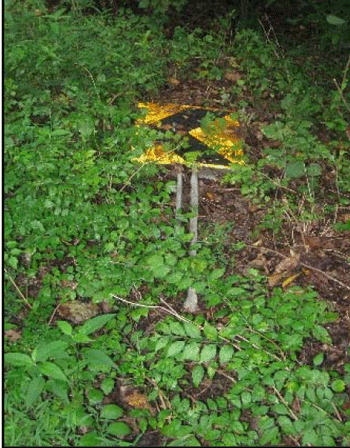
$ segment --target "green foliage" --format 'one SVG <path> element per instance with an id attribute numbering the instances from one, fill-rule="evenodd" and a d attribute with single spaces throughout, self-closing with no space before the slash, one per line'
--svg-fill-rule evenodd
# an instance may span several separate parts
<path id="1" fill-rule="evenodd" d="M 140 8 L 147 9 L 155 15 L 164 15 L 169 12 L 169 8 L 173 8 L 179 12 L 183 7 L 188 1 L 188 0 L 151 0 L 139 0 L 138 3 Z"/>
<path id="2" fill-rule="evenodd" d="M 225 178 L 240 184 L 242 193 L 248 195 L 258 202 L 271 204 L 271 214 L 265 217 L 265 225 L 276 230 L 283 224 L 282 217 L 287 210 L 292 212 L 293 219 L 306 222 L 315 219 L 315 209 L 320 208 L 316 203 L 322 203 L 329 193 L 323 184 L 324 173 L 328 170 L 335 170 L 336 174 L 335 180 L 338 198 L 332 198 L 336 203 L 340 199 L 345 205 L 350 191 L 348 171 L 350 166 L 348 126 L 349 118 L 349 94 L 348 83 L 349 61 L 344 60 L 343 71 L 335 80 L 334 66 L 324 67 L 331 83 L 331 88 L 311 79 L 315 74 L 315 67 L 310 65 L 303 53 L 306 49 L 300 49 L 299 54 L 305 63 L 303 72 L 295 62 L 285 56 L 280 47 L 274 43 L 266 44 L 257 32 L 246 30 L 236 36 L 237 49 L 234 55 L 240 59 L 240 68 L 246 68 L 246 76 L 235 89 L 235 93 L 251 90 L 254 96 L 254 108 L 265 105 L 266 101 L 271 102 L 271 107 L 276 109 L 276 97 L 278 101 L 278 119 L 262 127 L 263 136 L 275 144 L 270 146 L 264 145 L 262 156 L 255 166 L 248 161 L 246 165 Z M 320 140 L 325 125 L 332 133 L 334 140 L 326 143 Z M 246 116 L 247 103 L 243 101 L 241 105 L 240 120 L 244 122 L 253 118 Z M 304 201 L 304 206 L 302 210 L 297 205 Z M 281 194 L 285 197 L 284 201 L 280 200 Z"/>
<path id="3" fill-rule="evenodd" d="M 268 291 L 265 277 L 252 270 L 246 277 L 231 274 L 235 259 L 225 251 L 223 237 L 235 223 L 203 228 L 203 238 L 195 246 L 197 256 L 187 257 L 191 235 L 175 230 L 175 220 L 169 204 L 174 183 L 165 181 L 155 166 L 136 167 L 132 160 L 159 138 L 159 131 L 133 127 L 134 120 L 140 115 L 135 101 L 154 96 L 169 76 L 168 65 L 185 74 L 195 59 L 200 67 L 192 76 L 210 80 L 222 79 L 223 69 L 217 65 L 217 54 L 226 46 L 222 36 L 197 30 L 189 32 L 178 26 L 171 41 L 167 41 L 153 19 L 138 17 L 122 7 L 114 18 L 106 14 L 86 15 L 91 2 L 73 2 L 70 13 L 61 7 L 49 14 L 41 2 L 8 3 L 5 12 L 5 219 L 5 329 L 18 330 L 24 318 L 21 338 L 12 344 L 5 342 L 5 440 L 7 445 L 94 446 L 137 444 L 137 437 L 148 430 L 160 431 L 172 446 L 281 444 L 287 435 L 308 445 L 331 445 L 345 439 L 349 426 L 339 423 L 339 410 L 347 399 L 349 368 L 344 375 L 323 370 L 323 353 L 316 353 L 310 365 L 300 365 L 299 354 L 309 339 L 328 345 L 331 339 L 322 324 L 327 321 L 327 309 L 314 292 L 298 289 Z M 257 168 L 249 163 L 230 177 L 248 194 L 255 194 L 258 200 L 268 202 L 277 182 L 263 171 L 272 167 L 284 172 L 279 186 L 288 188 L 297 180 L 302 194 L 308 181 L 310 204 L 325 163 L 335 164 L 339 191 L 349 190 L 346 132 L 346 79 L 332 92 L 326 109 L 322 100 L 322 90 L 317 85 L 305 91 L 305 80 L 288 60 L 276 65 L 272 49 L 255 33 L 242 31 L 237 37 L 234 50 L 248 74 L 239 88 L 249 87 L 257 94 L 281 95 L 281 118 L 263 129 L 266 137 L 282 141 L 281 149 L 267 148 Z M 153 326 L 146 327 L 155 307 L 182 297 L 190 285 L 195 288 L 212 314 L 209 318 L 199 315 L 188 320 L 162 315 Z M 108 306 L 109 311 L 78 324 L 61 319 L 57 305 L 77 300 Z M 159 406 L 129 409 L 113 401 L 120 380 L 146 391 L 148 402 Z M 337 154 L 336 138 L 329 149 L 312 133 L 315 120 L 322 117 L 328 129 L 343 137 L 341 150 Z M 231 383 L 221 394 L 205 396 L 206 384 L 219 384 L 222 372 Z M 163 15 L 175 2 L 142 2 L 138 4 Z M 269 208 L 275 221 L 287 210 L 297 212 L 292 202 L 283 208 Z M 137 297 L 134 308 L 117 299 Z M 247 413 L 256 419 L 257 429 L 248 426 Z M 201 125 L 210 129 L 210 114 Z M 241 241 L 234 247 L 237 252 L 245 245 Z M 29 309 L 23 311 L 23 296 Z"/>

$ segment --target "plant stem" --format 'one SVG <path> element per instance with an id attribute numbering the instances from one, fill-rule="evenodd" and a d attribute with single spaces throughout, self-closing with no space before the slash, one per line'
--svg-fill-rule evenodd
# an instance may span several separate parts
<path id="1" fill-rule="evenodd" d="M 29 309 L 33 308 L 32 307 L 30 303 L 28 302 L 26 298 L 20 290 L 16 283 L 15 282 L 12 278 L 8 273 L 6 269 L 4 269 L 4 270 L 10 281 L 15 288 L 18 293 L 22 299 L 25 303 L 25 306 Z"/>

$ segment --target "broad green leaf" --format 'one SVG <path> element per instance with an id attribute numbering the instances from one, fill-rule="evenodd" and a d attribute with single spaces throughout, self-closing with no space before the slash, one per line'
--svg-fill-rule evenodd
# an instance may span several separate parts
<path id="1" fill-rule="evenodd" d="M 209 410 L 214 411 L 218 410 L 217 409 L 217 403 L 213 400 L 210 398 L 208 398 L 207 401 L 207 405 Z"/>
<path id="2" fill-rule="evenodd" d="M 156 352 L 165 347 L 167 344 L 171 339 L 170 337 L 160 337 L 157 341 L 155 346 L 155 350 Z"/>
<path id="3" fill-rule="evenodd" d="M 319 446 L 319 437 L 317 433 L 314 429 L 309 429 L 303 434 L 302 441 L 302 446 Z"/>
<path id="4" fill-rule="evenodd" d="M 193 446 L 202 446 L 202 445 L 197 438 L 192 435 L 188 435 L 188 437 L 186 433 L 186 437 L 182 437 L 174 440 L 168 444 L 166 445 L 171 446 L 184 446 L 188 447 Z M 185 428 L 190 428 L 187 426 L 182 426 Z M 188 429 L 185 430 L 188 431 Z"/>
<path id="5" fill-rule="evenodd" d="M 199 357 L 198 356 L 198 352 L 199 354 L 200 347 L 199 343 L 195 342 L 191 342 L 191 343 L 185 345 L 185 347 L 183 350 L 182 355 L 182 359 L 186 360 L 185 359 L 197 361 Z"/>
<path id="6" fill-rule="evenodd" d="M 279 445 L 281 441 L 280 431 L 278 427 L 277 426 L 273 426 L 267 431 L 263 432 L 263 434 L 259 441 L 259 446 L 261 443 L 261 446 L 268 445 Z"/>
<path id="7" fill-rule="evenodd" d="M 186 322 L 183 325 L 188 336 L 194 339 L 200 338 L 201 334 L 201 329 L 196 325 L 192 323 Z"/>
<path id="8" fill-rule="evenodd" d="M 306 388 L 306 396 L 309 401 L 314 402 L 316 401 L 316 395 L 315 390 L 313 386 Z"/>
<path id="9" fill-rule="evenodd" d="M 191 426 L 187 425 L 183 425 L 180 420 L 173 420 L 170 424 L 163 427 L 161 431 L 162 433 L 163 434 L 169 437 L 174 438 L 184 437 L 193 432 L 193 428 Z"/>
<path id="10" fill-rule="evenodd" d="M 73 341 L 77 343 L 88 343 L 94 340 L 87 335 L 79 332 L 72 335 Z"/>
<path id="11" fill-rule="evenodd" d="M 62 332 L 64 334 L 69 336 L 72 335 L 73 329 L 71 325 L 66 321 L 56 321 L 56 323 L 58 327 Z"/>
<path id="12" fill-rule="evenodd" d="M 31 226 L 33 230 L 37 229 L 41 231 L 41 232 L 45 232 L 43 231 L 45 230 L 43 225 L 40 221 L 36 220 L 35 220 L 31 222 Z"/>
<path id="13" fill-rule="evenodd" d="M 31 408 L 35 402 L 39 397 L 41 394 L 43 390 L 45 385 L 45 381 L 43 377 L 40 375 L 38 376 L 33 378 L 29 383 L 25 399 L 25 404 L 27 408 Z"/>
<path id="14" fill-rule="evenodd" d="M 197 281 L 192 283 L 192 288 L 199 294 L 204 294 L 208 286 L 207 281 Z"/>
<path id="15" fill-rule="evenodd" d="M 177 341 L 173 343 L 172 343 L 168 349 L 167 354 L 168 357 L 174 356 L 182 351 L 185 345 L 185 342 L 183 341 Z"/>
<path id="16" fill-rule="evenodd" d="M 160 266 L 155 270 L 153 272 L 154 277 L 157 278 L 163 278 L 165 277 L 171 272 L 171 268 L 170 267 L 166 265 L 161 265 L 163 266 Z"/>
<path id="17" fill-rule="evenodd" d="M 171 254 L 166 254 L 165 257 L 165 263 L 170 266 L 175 266 L 178 260 L 178 259 L 175 255 Z"/>
<path id="18" fill-rule="evenodd" d="M 124 422 L 114 422 L 109 425 L 107 429 L 107 432 L 111 435 L 118 437 L 123 437 L 128 435 L 132 432 L 129 426 Z"/>
<path id="19" fill-rule="evenodd" d="M 85 120 L 81 120 L 79 124 L 79 131 L 84 138 L 88 138 L 92 133 L 94 130 L 94 124 L 92 120 L 86 119 Z M 89 150 L 87 151 L 86 152 L 86 159 L 90 158 L 94 155 L 95 151 L 93 150 Z"/>
<path id="20" fill-rule="evenodd" d="M 11 251 L 11 254 L 14 256 L 19 256 L 22 252 L 23 251 L 17 248 L 13 248 Z"/>
<path id="21" fill-rule="evenodd" d="M 108 323 L 111 319 L 115 317 L 115 314 L 105 314 L 90 319 L 85 322 L 84 323 L 79 329 L 78 331 L 79 333 L 84 335 L 88 335 L 95 332 L 99 330 Z"/>
<path id="22" fill-rule="evenodd" d="M 238 442 L 236 437 L 237 436 L 232 433 L 228 432 L 230 433 L 225 433 L 223 436 L 222 441 L 224 444 L 224 446 L 238 446 Z"/>
<path id="23" fill-rule="evenodd" d="M 167 277 L 167 282 L 169 283 L 178 285 L 181 280 L 182 279 L 184 275 L 183 273 L 179 271 L 176 271 L 172 273 Z"/>
<path id="24" fill-rule="evenodd" d="M 305 166 L 304 162 L 300 161 L 298 161 L 294 162 L 288 163 L 285 169 L 285 176 L 288 178 L 292 179 L 296 178 L 300 178 L 305 175 Z"/>
<path id="25" fill-rule="evenodd" d="M 312 329 L 313 336 L 322 342 L 326 343 L 330 343 L 331 341 L 331 339 L 328 332 L 324 327 L 319 325 L 315 325 Z"/>
<path id="26" fill-rule="evenodd" d="M 325 398 L 325 393 L 324 388 L 320 387 L 317 387 L 316 390 L 316 395 L 318 399 L 322 399 L 321 400 Z"/>
<path id="27" fill-rule="evenodd" d="M 205 322 L 204 326 L 203 331 L 206 337 L 211 340 L 215 340 L 217 339 L 217 335 L 218 333 L 216 328 L 212 325 L 207 322 Z"/>
<path id="28" fill-rule="evenodd" d="M 322 169 L 320 165 L 321 164 L 315 163 L 310 163 L 312 164 L 308 165 L 307 170 L 308 175 L 312 177 L 320 176 L 322 173 Z"/>
<path id="29" fill-rule="evenodd" d="M 101 418 L 107 419 L 110 420 L 115 420 L 123 416 L 123 409 L 120 407 L 114 404 L 108 404 L 110 405 L 105 405 L 102 409 L 101 414 Z"/>
<path id="30" fill-rule="evenodd" d="M 169 437 L 174 438 L 178 436 L 178 433 L 181 426 L 181 421 L 177 419 L 175 419 L 170 422 L 170 423 L 166 425 L 161 429 L 161 433 L 166 436 Z"/>
<path id="31" fill-rule="evenodd" d="M 241 395 L 241 401 L 243 406 L 246 406 L 250 404 L 251 402 L 252 397 L 250 392 L 244 391 L 243 391 Z"/>
<path id="32" fill-rule="evenodd" d="M 181 290 L 187 290 L 193 283 L 193 279 L 189 276 L 185 275 L 187 276 L 183 276 L 177 285 L 178 289 Z"/>
<path id="33" fill-rule="evenodd" d="M 345 24 L 346 22 L 345 20 L 331 14 L 328 14 L 326 17 L 327 22 L 332 25 L 339 26 L 341 26 Z"/>
<path id="34" fill-rule="evenodd" d="M 185 336 L 186 335 L 185 330 L 183 324 L 177 321 L 176 321 L 169 323 L 169 328 L 172 334 L 181 336 Z"/>
<path id="35" fill-rule="evenodd" d="M 52 378 L 69 382 L 69 380 L 68 379 L 59 366 L 52 362 L 47 361 L 39 365 L 39 370 L 42 374 L 51 378 Z"/>
<path id="36" fill-rule="evenodd" d="M 137 307 L 132 310 L 131 309 L 130 315 L 134 321 L 139 322 L 140 318 L 143 317 L 147 317 L 150 309 L 141 307 Z"/>
<path id="37" fill-rule="evenodd" d="M 103 401 L 104 397 L 104 395 L 102 391 L 95 388 L 93 388 L 89 390 L 88 394 L 88 398 L 91 405 L 94 405 L 99 404 Z"/>
<path id="38" fill-rule="evenodd" d="M 288 416 L 284 415 L 282 415 L 278 417 L 278 422 L 282 429 L 284 433 L 288 434 L 295 434 L 295 429 L 291 420 Z"/>
<path id="39" fill-rule="evenodd" d="M 281 403 L 276 403 L 272 408 L 273 411 L 280 415 L 289 415 L 289 411 L 287 407 L 283 404 Z"/>
<path id="40" fill-rule="evenodd" d="M 219 268 L 221 269 L 216 269 L 209 274 L 209 281 L 213 281 L 216 280 L 224 275 L 226 268 Z"/>
<path id="41" fill-rule="evenodd" d="M 21 353 L 6 353 L 4 356 L 4 360 L 5 364 L 9 364 L 16 367 L 29 367 L 35 364 L 34 363 L 32 359 L 32 358 L 25 354 Z"/>
<path id="42" fill-rule="evenodd" d="M 216 373 L 218 366 L 216 362 L 212 362 L 208 365 L 207 370 L 207 375 L 209 379 L 213 379 Z"/>
<path id="43" fill-rule="evenodd" d="M 338 445 L 334 439 L 335 438 L 330 435 L 326 434 L 323 433 L 321 436 L 322 442 L 322 446 L 326 446 L 330 447 L 332 446 L 336 446 Z M 325 425 L 325 427 L 326 432 L 328 428 Z M 349 446 L 349 443 L 348 444 Z"/>
<path id="44" fill-rule="evenodd" d="M 54 341 L 47 343 L 43 343 L 37 346 L 32 355 L 34 361 L 38 361 L 43 362 L 50 358 L 54 358 L 59 357 L 66 354 L 66 350 L 68 343 L 64 341 Z"/>
<path id="45" fill-rule="evenodd" d="M 222 364 L 226 363 L 232 358 L 234 351 L 232 346 L 230 345 L 225 345 L 220 349 L 219 354 L 219 358 L 220 364 Z"/>
<path id="46" fill-rule="evenodd" d="M 101 383 L 101 389 L 105 395 L 107 395 L 111 393 L 114 388 L 114 386 L 115 382 L 113 378 L 109 377 L 105 378 L 104 378 Z"/>
<path id="47" fill-rule="evenodd" d="M 332 388 L 326 387 L 324 390 L 324 395 L 326 399 L 331 400 L 333 397 L 333 393 L 331 389 Z"/>
<path id="48" fill-rule="evenodd" d="M 231 421 L 230 429 L 238 433 L 242 433 L 244 431 L 244 427 L 242 423 L 239 421 Z"/>
<path id="49" fill-rule="evenodd" d="M 100 435 L 96 432 L 89 432 L 91 433 L 84 434 L 80 439 L 78 443 L 78 446 L 93 446 L 91 447 L 101 446 L 101 439 Z"/>
<path id="50" fill-rule="evenodd" d="M 321 365 L 324 359 L 324 353 L 320 353 L 314 357 L 313 359 L 313 363 L 316 367 L 317 366 Z"/>
<path id="51" fill-rule="evenodd" d="M 13 269 L 17 269 L 18 265 L 18 258 L 13 256 L 12 256 L 8 258 L 7 262 Z"/>
<path id="52" fill-rule="evenodd" d="M 68 394 L 69 390 L 69 387 L 66 381 L 64 381 L 56 379 L 51 379 L 47 381 L 47 389 L 49 390 L 59 398 L 64 404 L 68 404 L 69 402 Z"/>
<path id="53" fill-rule="evenodd" d="M 116 367 L 116 365 L 110 357 L 110 356 L 105 353 L 104 351 L 95 349 L 90 349 L 83 353 L 83 356 L 89 367 L 97 367 L 101 365 L 111 368 Z"/>
<path id="54" fill-rule="evenodd" d="M 216 352 L 217 348 L 216 345 L 212 344 L 209 344 L 204 346 L 201 352 L 200 358 L 200 362 L 207 362 L 211 360 L 216 356 Z"/>
<path id="55" fill-rule="evenodd" d="M 191 260 L 191 266 L 196 273 L 200 273 L 204 272 L 207 267 L 208 264 L 207 261 L 199 258 L 194 258 L 196 259 Z"/>
<path id="56" fill-rule="evenodd" d="M 164 266 L 164 259 L 162 255 L 160 255 L 154 254 L 147 259 L 147 264 L 153 271 L 157 271 L 160 267 Z"/>
<path id="57" fill-rule="evenodd" d="M 195 387 L 198 387 L 202 380 L 204 376 L 205 371 L 202 365 L 196 365 L 192 371 L 192 380 Z"/>
<path id="58" fill-rule="evenodd" d="M 337 379 L 332 382 L 331 386 L 334 391 L 339 393 L 344 391 L 346 386 L 345 381 L 341 379 Z"/>
<path id="59" fill-rule="evenodd" d="M 247 291 L 245 288 L 239 287 L 231 287 L 227 292 L 227 296 L 230 297 L 230 296 L 237 297 L 245 296 L 247 295 Z"/>

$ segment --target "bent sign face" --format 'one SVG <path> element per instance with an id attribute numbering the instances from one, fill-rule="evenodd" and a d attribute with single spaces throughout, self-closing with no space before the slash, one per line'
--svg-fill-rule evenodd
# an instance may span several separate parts
<path id="1" fill-rule="evenodd" d="M 227 112 L 219 109 L 187 105 L 147 103 L 139 103 L 138 107 L 147 109 L 146 115 L 137 121 L 137 126 L 146 125 L 165 131 L 169 130 L 188 138 L 188 148 L 182 148 L 171 151 L 166 151 L 161 142 L 157 142 L 143 154 L 132 160 L 142 163 L 153 162 L 161 164 L 189 164 L 186 160 L 191 152 L 196 154 L 196 165 L 200 167 L 206 167 L 220 169 L 229 169 L 231 164 L 244 164 L 241 141 L 236 133 L 240 123 Z"/>

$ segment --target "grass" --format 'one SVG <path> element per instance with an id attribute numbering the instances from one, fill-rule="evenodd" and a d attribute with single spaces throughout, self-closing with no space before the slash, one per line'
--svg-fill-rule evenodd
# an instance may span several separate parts
<path id="1" fill-rule="evenodd" d="M 250 201 L 266 208 L 260 229 L 272 229 L 278 239 L 289 215 L 302 226 L 349 206 L 349 166 L 347 130 L 347 60 L 339 55 L 340 67 L 326 67 L 325 83 L 335 75 L 339 86 L 330 91 L 301 74 L 294 58 L 275 56 L 275 47 L 256 32 L 242 30 L 228 47 L 223 34 L 177 28 L 170 41 L 148 17 L 139 17 L 123 9 L 114 19 L 107 15 L 79 16 L 60 9 L 48 14 L 42 6 L 11 4 L 5 10 L 5 256 L 5 444 L 12 446 L 73 445 L 135 445 L 153 435 L 159 445 L 298 445 L 347 446 L 350 440 L 349 409 L 350 366 L 347 362 L 342 369 L 325 368 L 322 346 L 333 343 L 324 325 L 337 317 L 313 289 L 299 286 L 268 288 L 266 275 L 251 267 L 244 275 L 234 270 L 246 246 L 241 240 L 228 248 L 226 225 L 202 228 L 209 236 L 198 244 L 196 257 L 187 258 L 187 247 L 192 235 L 177 231 L 171 203 L 173 184 L 163 169 L 153 166 L 136 167 L 131 159 L 141 154 L 161 133 L 156 130 L 136 128 L 132 125 L 140 113 L 136 103 L 154 98 L 173 74 L 207 84 L 224 78 L 226 58 L 235 58 L 244 76 L 221 101 L 237 98 L 240 121 L 248 123 L 264 103 L 279 116 L 263 126 L 263 134 L 281 145 L 264 148 L 256 164 L 247 159 L 246 167 L 228 177 Z M 194 285 L 208 312 L 192 317 L 179 312 L 188 287 Z M 89 319 L 60 314 L 58 304 L 81 303 L 85 313 L 91 304 Z M 300 355 L 310 340 L 318 347 L 309 362 L 301 362 Z M 330 142 L 321 141 L 319 122 L 328 131 Z M 332 169 L 331 192 L 321 177 Z M 307 57 L 301 47 L 299 57 Z"/>

